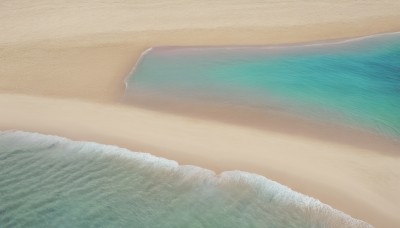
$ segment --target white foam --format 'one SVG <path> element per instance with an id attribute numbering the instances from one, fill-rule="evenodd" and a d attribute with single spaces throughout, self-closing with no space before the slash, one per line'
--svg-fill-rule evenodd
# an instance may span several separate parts
<path id="1" fill-rule="evenodd" d="M 144 57 L 154 49 L 151 47 L 147 49 L 143 52 L 141 54 L 136 62 L 130 71 L 125 77 L 123 81 L 124 82 L 125 90 L 125 92 L 128 88 L 128 80 L 133 74 L 137 67 L 142 62 Z"/>
<path id="2" fill-rule="evenodd" d="M 220 185 L 229 184 L 227 185 L 237 184 L 247 186 L 252 189 L 259 195 L 273 196 L 278 204 L 288 208 L 295 206 L 310 210 L 320 216 L 324 214 L 323 220 L 326 220 L 327 226 L 331 227 L 339 221 L 343 226 L 350 227 L 373 227 L 361 220 L 355 219 L 348 215 L 327 205 L 322 203 L 318 200 L 294 191 L 287 187 L 260 175 L 241 171 L 226 171 L 217 175 L 214 171 L 196 166 L 186 165 L 180 165 L 175 161 L 155 156 L 148 153 L 135 152 L 115 146 L 109 145 L 104 145 L 92 142 L 78 141 L 74 141 L 58 136 L 19 131 L 0 131 L 0 150 L 2 144 L 8 144 L 19 150 L 24 150 L 46 148 L 59 144 L 71 146 L 75 148 L 80 148 L 79 153 L 98 153 L 109 156 L 116 156 L 141 162 L 143 164 L 150 165 L 157 168 L 166 169 L 181 174 L 184 178 L 189 180 L 193 178 L 197 180 L 201 180 Z M 311 217 L 310 220 L 321 219 Z"/>
<path id="3" fill-rule="evenodd" d="M 365 40 L 369 40 L 378 38 L 394 36 L 400 35 L 400 32 L 390 32 L 388 33 L 381 33 L 364 36 L 350 38 L 329 40 L 316 41 L 312 42 L 298 43 L 294 43 L 271 45 L 232 45 L 226 46 L 222 45 L 216 46 L 155 46 L 147 49 L 143 52 L 126 78 L 124 82 L 126 83 L 126 79 L 133 73 L 136 68 L 141 62 L 144 56 L 148 55 L 151 51 L 155 51 L 158 49 L 172 48 L 173 49 L 190 50 L 219 49 L 231 50 L 240 49 L 281 49 L 301 47 L 325 46 L 345 44 L 348 43 L 357 42 Z"/>

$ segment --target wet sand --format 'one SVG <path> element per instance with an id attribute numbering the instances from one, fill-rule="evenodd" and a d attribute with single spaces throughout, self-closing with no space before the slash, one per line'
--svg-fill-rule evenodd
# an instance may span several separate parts
<path id="1" fill-rule="evenodd" d="M 124 87 L 123 80 L 143 51 L 152 46 L 189 45 L 261 45 L 304 42 L 361 36 L 400 30 L 400 3 L 396 1 L 339 2 L 335 1 L 293 2 L 226 1 L 214 2 L 139 1 L 135 3 L 94 1 L 90 3 L 70 2 L 53 3 L 47 0 L 31 1 L 5 1 L 0 8 L 0 106 L 0 130 L 16 129 L 63 136 L 76 140 L 86 140 L 125 147 L 135 151 L 147 152 L 186 164 L 197 165 L 220 172 L 224 170 L 241 170 L 257 173 L 290 187 L 297 191 L 316 198 L 352 216 L 363 220 L 377 227 L 400 227 L 400 198 L 398 194 L 400 179 L 399 157 L 390 141 L 365 142 L 373 146 L 379 144 L 378 148 L 361 145 L 364 139 L 356 132 L 340 135 L 346 141 L 334 140 L 335 135 L 342 133 L 330 127 L 316 128 L 293 119 L 291 125 L 299 123 L 296 129 L 286 126 L 284 116 L 274 115 L 276 126 L 259 128 L 251 124 L 219 121 L 194 115 L 175 115 L 160 109 L 156 111 L 137 106 L 126 105 L 121 102 Z M 317 134 L 303 134 L 311 129 Z M 318 131 L 327 136 L 317 138 Z"/>

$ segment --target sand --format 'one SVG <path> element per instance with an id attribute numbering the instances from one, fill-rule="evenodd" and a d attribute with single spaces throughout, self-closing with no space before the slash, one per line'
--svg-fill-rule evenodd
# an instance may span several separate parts
<path id="1" fill-rule="evenodd" d="M 185 117 L 120 105 L 112 105 L 68 99 L 58 99 L 21 95 L 3 94 L 0 98 L 0 105 L 2 109 L 0 116 L 0 125 L 2 129 L 17 129 L 64 136 L 76 140 L 85 140 L 117 145 L 137 151 L 149 152 L 155 155 L 175 160 L 182 164 L 190 164 L 208 168 L 220 172 L 224 170 L 243 170 L 264 175 L 298 191 L 314 197 L 357 218 L 364 220 L 380 227 L 394 227 L 400 222 L 399 213 L 400 198 L 398 194 L 400 170 L 398 165 L 400 161 L 399 155 L 386 154 L 341 144 L 295 135 L 257 129 L 190 117 Z"/>
<path id="2" fill-rule="evenodd" d="M 399 156 L 395 153 L 387 153 L 370 148 L 297 134 L 220 122 L 194 117 L 174 115 L 121 104 L 120 99 L 124 88 L 123 79 L 131 69 L 141 52 L 152 46 L 173 45 L 258 45 L 305 42 L 361 36 L 400 30 L 400 1 L 393 1 L 284 1 L 184 1 L 92 1 L 86 4 L 79 1 L 19 1 L 0 2 L 0 130 L 17 129 L 58 135 L 77 140 L 86 140 L 125 147 L 135 151 L 144 151 L 186 164 L 198 165 L 218 171 L 237 169 L 257 173 L 279 182 L 378 227 L 400 227 L 400 198 L 397 193 L 400 188 Z"/>
<path id="3" fill-rule="evenodd" d="M 383 1 L 336 1 L 332 0 L 318 1 L 221 1 L 187 1 L 165 0 L 161 2 L 153 0 L 117 1 L 110 2 L 98 0 L 82 3 L 78 1 L 23 0 L 0 2 L 0 91 L 71 97 L 111 101 L 116 99 L 121 93 L 123 77 L 129 72 L 135 61 L 142 52 L 151 46 L 176 45 L 260 45 L 303 42 L 361 36 L 385 32 L 399 31 L 400 26 L 400 2 L 395 0 Z"/>

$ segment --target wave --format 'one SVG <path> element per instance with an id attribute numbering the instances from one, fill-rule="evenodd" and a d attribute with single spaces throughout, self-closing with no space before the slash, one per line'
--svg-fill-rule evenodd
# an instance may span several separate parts
<path id="1" fill-rule="evenodd" d="M 155 227 L 339 227 L 371 227 L 370 225 L 333 208 L 313 198 L 306 196 L 276 182 L 259 175 L 240 171 L 226 171 L 219 174 L 207 169 L 188 165 L 180 165 L 175 161 L 157 157 L 147 153 L 135 152 L 114 146 L 82 141 L 72 141 L 62 137 L 19 131 L 5 131 L 0 133 L 0 223 L 12 227 L 28 225 L 32 227 L 62 224 L 66 226 L 83 227 L 95 224 L 106 226 Z"/>

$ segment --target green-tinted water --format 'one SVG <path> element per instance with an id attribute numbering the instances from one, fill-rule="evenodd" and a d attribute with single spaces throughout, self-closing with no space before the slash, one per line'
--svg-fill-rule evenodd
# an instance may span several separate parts
<path id="1" fill-rule="evenodd" d="M 140 228 L 145 227 L 228 227 L 286 227 L 370 227 L 368 224 L 350 217 L 316 200 L 293 191 L 284 186 L 257 175 L 236 171 L 225 172 L 217 176 L 211 171 L 191 166 L 179 166 L 176 162 L 115 147 L 86 142 L 76 142 L 57 137 L 23 132 L 0 132 L 0 227 L 136 227 Z"/>
<path id="2" fill-rule="evenodd" d="M 155 48 L 146 53 L 127 80 L 127 95 L 132 96 L 146 94 L 153 97 L 167 97 L 171 100 L 187 99 L 229 103 L 233 105 L 284 110 L 301 114 L 308 117 L 322 120 L 335 121 L 369 129 L 383 134 L 400 137 L 400 34 L 387 34 L 380 36 L 345 42 L 300 46 L 278 47 L 184 48 Z"/>

